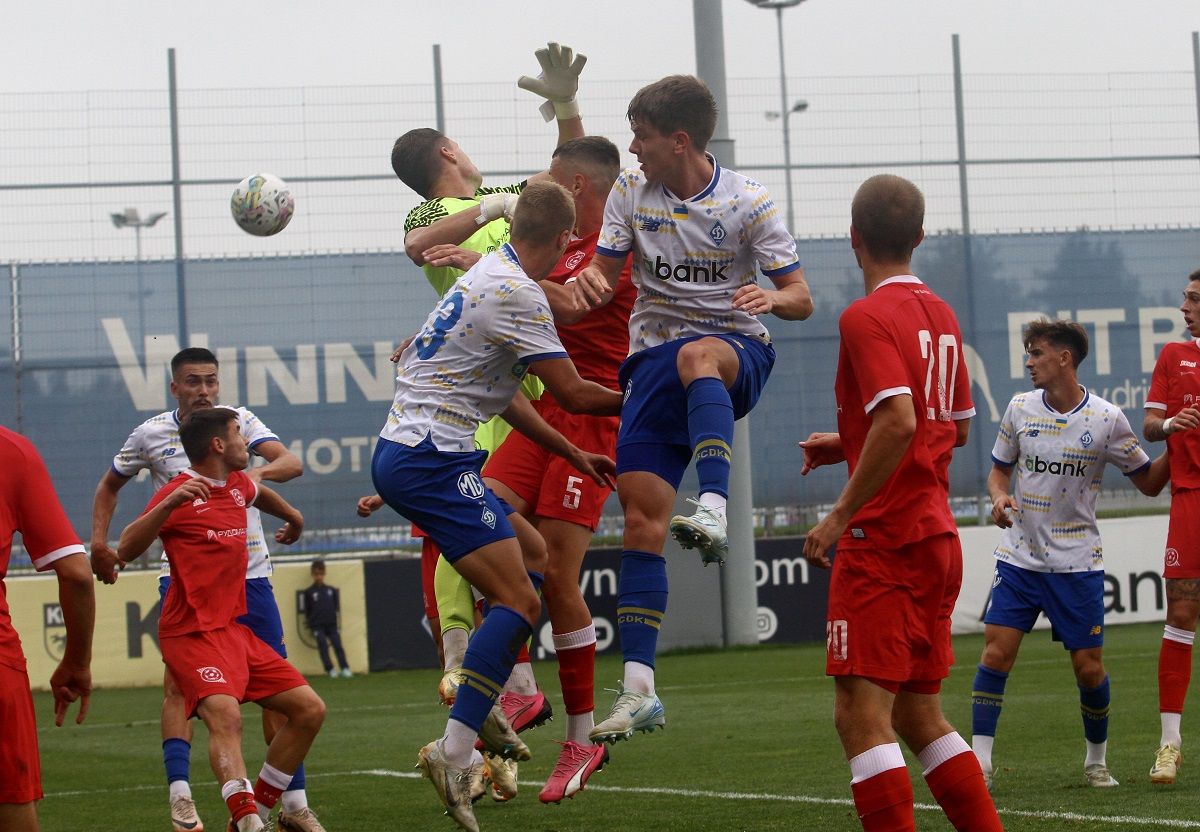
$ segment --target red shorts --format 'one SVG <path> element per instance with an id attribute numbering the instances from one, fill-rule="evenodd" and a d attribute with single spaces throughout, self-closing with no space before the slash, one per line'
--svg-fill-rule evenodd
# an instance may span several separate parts
<path id="1" fill-rule="evenodd" d="M 509 488 L 528 504 L 535 516 L 561 520 L 596 530 L 606 500 L 612 489 L 597 485 L 562 458 L 545 450 L 517 431 L 513 431 L 489 458 L 483 469 L 483 476 L 497 480 Z M 620 417 L 601 417 L 566 413 L 546 392 L 534 405 L 544 420 L 582 450 L 614 457 Z"/>
<path id="2" fill-rule="evenodd" d="M 35 713 L 27 671 L 0 663 L 0 725 L 4 729 L 0 734 L 0 804 L 24 804 L 43 799 Z"/>
<path id="3" fill-rule="evenodd" d="M 224 628 L 179 636 L 159 637 L 163 660 L 184 697 L 186 714 L 190 717 L 195 715 L 198 704 L 205 697 L 222 694 L 232 696 L 240 702 L 255 701 L 308 684 L 293 666 L 257 637 L 244 625 L 233 623 Z"/>
<path id="4" fill-rule="evenodd" d="M 1185 579 L 1200 578 L 1200 518 L 1200 489 L 1183 489 L 1173 492 L 1171 499 L 1168 532 L 1164 557 L 1163 577 L 1167 579 Z"/>
<path id="5" fill-rule="evenodd" d="M 829 593 L 827 620 L 827 674 L 834 676 L 859 676 L 882 682 L 931 682 L 946 678 L 953 663 L 951 639 L 951 616 L 962 580 L 961 546 L 957 534 L 942 534 L 895 549 L 837 548 L 834 560 Z"/>

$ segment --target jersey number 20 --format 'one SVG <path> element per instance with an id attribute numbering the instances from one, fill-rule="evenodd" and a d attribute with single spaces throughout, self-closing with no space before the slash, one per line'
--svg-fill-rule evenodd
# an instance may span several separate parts
<path id="1" fill-rule="evenodd" d="M 959 351 L 958 339 L 952 334 L 940 334 L 935 348 L 932 333 L 928 330 L 921 329 L 918 334 L 922 358 L 927 360 L 927 365 L 924 391 L 927 410 L 927 418 L 940 421 L 950 421 L 953 410 L 953 400 L 957 370 Z M 933 388 L 936 376 L 936 408 L 934 407 Z"/>

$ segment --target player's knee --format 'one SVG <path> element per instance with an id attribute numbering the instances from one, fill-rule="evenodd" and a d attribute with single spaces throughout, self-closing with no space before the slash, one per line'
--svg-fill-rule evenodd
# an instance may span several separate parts
<path id="1" fill-rule="evenodd" d="M 243 726 L 240 709 L 223 707 L 217 708 L 205 708 L 202 715 L 206 726 L 211 736 L 227 738 L 236 737 L 240 743 Z"/>

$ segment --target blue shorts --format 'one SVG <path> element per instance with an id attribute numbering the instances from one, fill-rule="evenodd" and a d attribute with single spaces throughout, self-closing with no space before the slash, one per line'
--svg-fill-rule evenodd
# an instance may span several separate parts
<path id="1" fill-rule="evenodd" d="M 391 508 L 421 528 L 440 548 L 444 557 L 451 562 L 490 543 L 517 536 L 506 516 L 513 510 L 482 483 L 480 472 L 488 452 L 444 452 L 437 449 L 428 436 L 418 446 L 412 447 L 380 438 L 372 458 L 372 477 L 377 492 Z"/>
<path id="2" fill-rule="evenodd" d="M 677 369 L 677 355 L 683 345 L 704 337 L 719 337 L 732 345 L 739 359 L 738 375 L 729 391 L 735 419 L 743 418 L 755 405 L 769 376 L 775 360 L 775 352 L 772 346 L 749 336 L 732 334 L 713 336 L 697 336 L 676 340 L 640 351 L 627 358 L 620 368 L 619 383 L 625 395 L 617 444 L 616 468 L 618 474 L 634 471 L 644 471 L 656 474 L 677 489 L 692 455 L 692 446 L 688 430 L 687 395 Z"/>
<path id="3" fill-rule="evenodd" d="M 1104 595 L 1105 589 L 1104 572 L 1100 570 L 1058 573 L 1046 573 L 1023 569 L 1005 562 L 997 562 L 991 595 L 983 623 L 1009 627 L 1029 633 L 1041 612 L 1045 613 L 1052 626 L 1052 638 L 1071 651 L 1103 646 Z"/>
<path id="4" fill-rule="evenodd" d="M 245 580 L 246 592 L 247 613 L 237 618 L 237 622 L 246 626 L 282 658 L 287 658 L 282 621 L 269 577 L 249 579 Z M 160 577 L 159 584 L 160 599 L 165 603 L 166 594 L 170 584 L 170 575 Z"/>

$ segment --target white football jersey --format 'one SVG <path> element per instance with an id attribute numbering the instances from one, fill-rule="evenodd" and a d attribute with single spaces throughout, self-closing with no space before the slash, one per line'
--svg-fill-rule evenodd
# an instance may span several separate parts
<path id="1" fill-rule="evenodd" d="M 757 317 L 731 307 L 733 295 L 743 285 L 756 283 L 758 267 L 768 277 L 778 278 L 800 268 L 794 239 L 787 230 L 765 187 L 740 173 L 721 168 L 710 154 L 714 169 L 712 180 L 702 192 L 686 200 L 673 195 L 661 182 L 648 181 L 639 168 L 626 169 L 618 176 L 608 197 L 596 252 L 621 259 L 634 250 L 632 278 L 639 291 L 630 320 L 630 353 L 690 336 L 739 333 L 769 342 L 769 333 Z"/>
<path id="2" fill-rule="evenodd" d="M 172 410 L 154 416 L 139 425 L 130 435 L 112 463 L 112 470 L 121 477 L 131 478 L 143 469 L 149 469 L 155 492 L 191 465 L 179 440 L 179 421 L 176 410 Z M 250 506 L 247 511 L 248 564 L 246 578 L 269 577 L 273 571 L 258 509 Z M 262 442 L 279 439 L 250 411 L 244 407 L 231 408 L 237 412 L 240 431 L 251 449 Z M 165 553 L 161 558 L 161 574 L 169 575 L 169 565 Z"/>
<path id="3" fill-rule="evenodd" d="M 419 334 L 402 354 L 394 402 L 380 437 L 414 447 L 428 436 L 439 451 L 474 452 L 476 427 L 507 408 L 533 360 L 568 357 L 556 333 L 550 307 L 542 288 L 524 273 L 512 245 L 504 244 L 460 277 L 432 311 Z"/>
<path id="4" fill-rule="evenodd" d="M 1015 395 L 1006 409 L 992 453 L 993 461 L 1004 466 L 1015 465 L 1014 497 L 1018 507 L 995 552 L 995 558 L 1025 569 L 1040 572 L 1071 572 L 1103 569 L 1102 545 L 1096 522 L 1096 504 L 1105 465 L 1112 462 L 1128 477 L 1151 463 L 1120 408 L 1086 391 L 1082 402 L 1068 414 L 1059 413 L 1046 404 L 1044 391 L 1036 390 Z"/>

